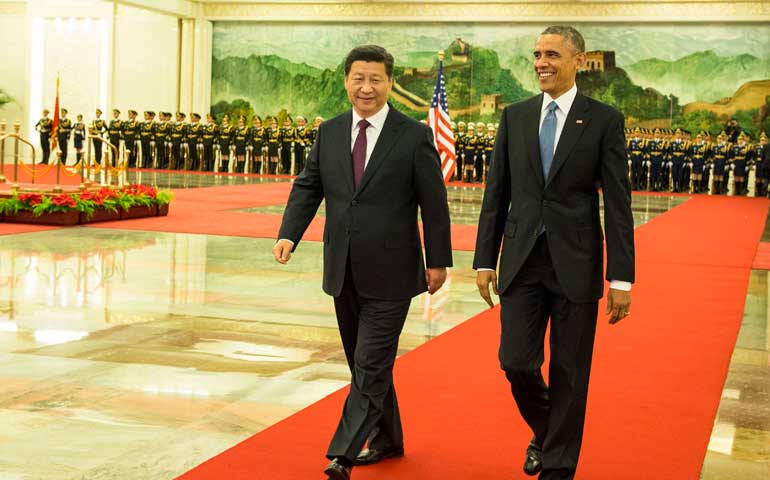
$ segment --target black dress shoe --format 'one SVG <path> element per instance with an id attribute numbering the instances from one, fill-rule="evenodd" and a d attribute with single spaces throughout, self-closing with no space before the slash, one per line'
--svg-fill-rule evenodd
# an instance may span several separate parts
<path id="1" fill-rule="evenodd" d="M 527 448 L 523 470 L 526 475 L 533 476 L 537 475 L 543 469 L 542 460 L 542 448 L 532 441 Z"/>
<path id="2" fill-rule="evenodd" d="M 324 471 L 324 473 L 328 476 L 328 480 L 349 480 L 351 473 L 351 467 L 343 465 L 338 459 L 335 459 L 329 463 Z"/>
<path id="3" fill-rule="evenodd" d="M 392 458 L 403 457 L 404 453 L 403 447 L 389 447 L 384 449 L 368 448 L 362 451 L 356 458 L 354 464 L 357 466 L 374 464 L 388 458 Z"/>

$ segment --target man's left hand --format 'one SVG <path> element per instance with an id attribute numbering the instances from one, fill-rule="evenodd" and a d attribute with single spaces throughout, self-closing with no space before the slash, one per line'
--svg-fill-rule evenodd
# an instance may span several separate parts
<path id="1" fill-rule="evenodd" d="M 615 324 L 625 317 L 630 313 L 631 299 L 631 292 L 617 289 L 610 288 L 608 293 L 606 314 L 610 314 L 609 324 Z"/>
<path id="2" fill-rule="evenodd" d="M 428 284 L 428 291 L 431 295 L 438 291 L 444 283 L 447 276 L 447 272 L 446 268 L 427 268 L 425 272 L 426 283 Z"/>

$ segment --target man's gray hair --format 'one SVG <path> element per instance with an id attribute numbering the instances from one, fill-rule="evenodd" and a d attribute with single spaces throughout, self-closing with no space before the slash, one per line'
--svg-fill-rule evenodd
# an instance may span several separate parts
<path id="1" fill-rule="evenodd" d="M 540 35 L 558 35 L 567 40 L 567 42 L 571 44 L 574 49 L 576 54 L 585 52 L 585 42 L 583 37 L 580 32 L 573 27 L 569 26 L 548 26 Z"/>

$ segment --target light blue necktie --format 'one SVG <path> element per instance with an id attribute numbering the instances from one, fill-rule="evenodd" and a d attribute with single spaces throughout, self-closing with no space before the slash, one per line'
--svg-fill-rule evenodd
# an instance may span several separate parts
<path id="1" fill-rule="evenodd" d="M 547 107 L 548 112 L 545 115 L 539 135 L 540 150 L 544 179 L 547 179 L 553 160 L 557 121 L 555 111 L 559 107 L 554 100 Z"/>

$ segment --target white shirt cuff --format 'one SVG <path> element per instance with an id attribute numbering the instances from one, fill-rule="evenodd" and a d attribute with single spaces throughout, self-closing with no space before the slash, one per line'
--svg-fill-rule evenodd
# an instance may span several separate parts
<path id="1" fill-rule="evenodd" d="M 292 246 L 295 244 L 294 242 L 288 239 L 279 239 L 279 243 L 281 241 L 285 241 L 283 240 L 290 242 Z"/>
<path id="2" fill-rule="evenodd" d="M 625 291 L 631 291 L 631 286 L 632 286 L 631 282 L 615 280 L 611 280 L 610 283 L 610 288 L 613 289 Z"/>
<path id="3" fill-rule="evenodd" d="M 477 272 L 484 271 L 495 271 L 495 269 L 489 268 L 476 268 Z"/>

